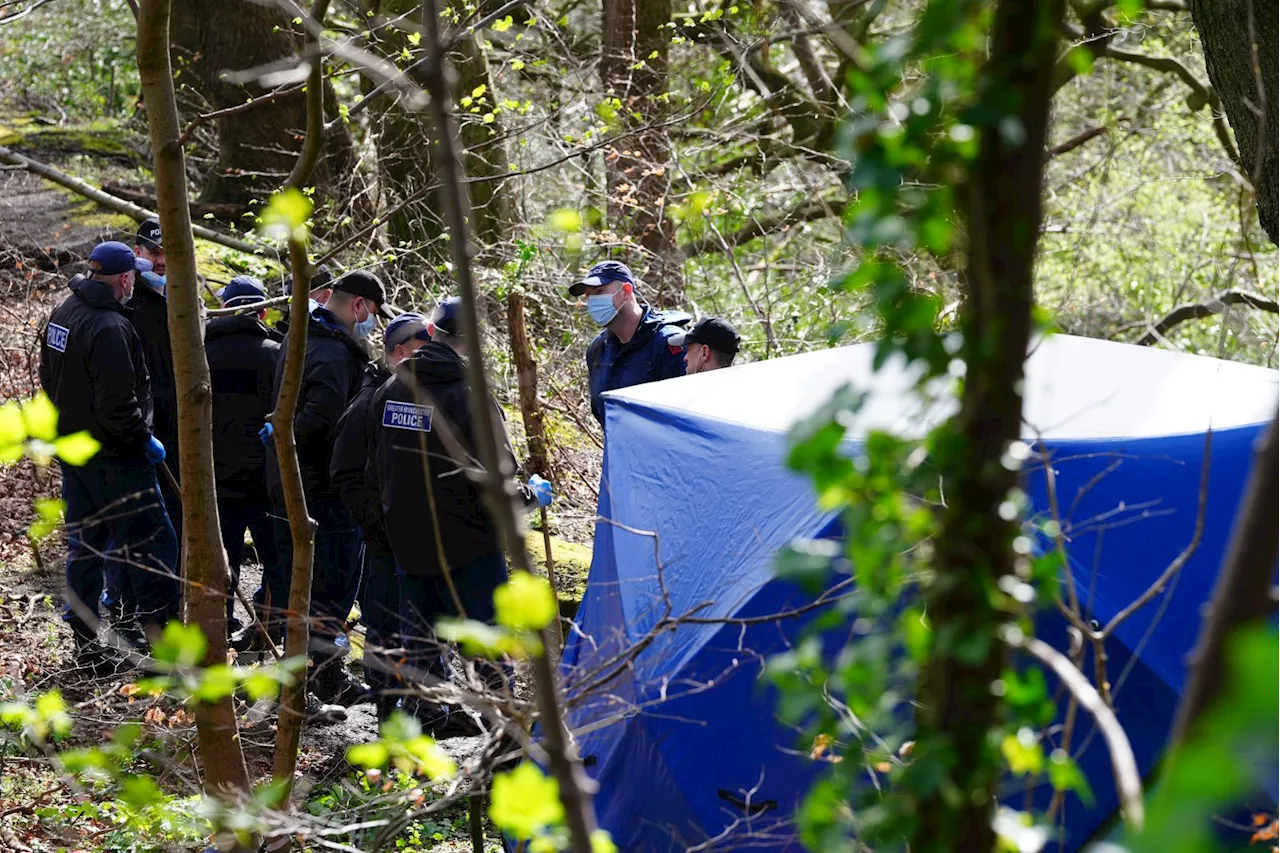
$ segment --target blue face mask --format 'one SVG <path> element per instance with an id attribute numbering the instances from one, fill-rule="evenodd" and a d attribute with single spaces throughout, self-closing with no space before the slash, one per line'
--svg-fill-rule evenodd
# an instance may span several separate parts
<path id="1" fill-rule="evenodd" d="M 143 280 L 155 290 L 164 295 L 166 284 L 166 277 L 157 274 L 152 271 L 146 271 L 141 273 Z"/>
<path id="2" fill-rule="evenodd" d="M 374 330 L 376 326 L 376 317 L 371 312 L 368 317 L 363 321 L 358 322 L 354 324 L 353 330 L 357 338 L 364 339 L 368 337 Z"/>
<path id="3" fill-rule="evenodd" d="M 586 307 L 589 314 L 599 326 L 606 326 L 618 315 L 619 309 L 613 303 L 615 294 L 598 294 L 587 296 Z"/>

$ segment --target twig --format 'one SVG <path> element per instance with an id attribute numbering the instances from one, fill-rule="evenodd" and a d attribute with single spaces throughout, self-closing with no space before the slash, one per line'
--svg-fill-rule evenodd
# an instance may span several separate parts
<path id="1" fill-rule="evenodd" d="M 1155 323 L 1149 326 L 1147 332 L 1134 343 L 1140 346 L 1147 346 L 1156 343 L 1174 327 L 1188 321 L 1212 316 L 1222 312 L 1227 306 L 1242 305 L 1273 314 L 1280 313 L 1280 305 L 1277 301 L 1251 292 L 1233 289 L 1229 290 L 1206 302 L 1200 303 L 1186 303 L 1176 307 Z"/>
<path id="2" fill-rule="evenodd" d="M 211 121 L 240 114 L 303 90 L 304 84 L 296 84 L 291 86 L 278 88 L 266 94 L 251 99 L 241 104 L 199 115 L 193 119 L 178 139 L 178 145 L 184 145 L 199 127 Z"/>
<path id="3" fill-rule="evenodd" d="M 1052 158 L 1069 152 L 1079 147 L 1093 139 L 1108 132 L 1108 128 L 1104 126 L 1094 126 L 1048 149 L 1048 156 Z"/>
<path id="4" fill-rule="evenodd" d="M 1010 646 L 1023 649 L 1050 668 L 1078 701 L 1079 705 L 1093 716 L 1108 746 L 1122 811 L 1127 822 L 1133 829 L 1140 829 L 1144 821 L 1141 778 L 1131 746 L 1115 714 L 1085 677 L 1068 658 L 1041 640 L 1011 630 L 1006 632 L 1006 640 Z"/>

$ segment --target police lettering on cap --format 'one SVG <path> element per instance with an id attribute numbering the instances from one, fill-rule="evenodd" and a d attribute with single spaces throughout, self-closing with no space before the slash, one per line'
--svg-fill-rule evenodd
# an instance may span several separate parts
<path id="1" fill-rule="evenodd" d="M 162 248 L 162 238 L 160 224 L 156 218 L 148 218 L 139 225 L 134 244 L 153 251 Z"/>
<path id="2" fill-rule="evenodd" d="M 727 354 L 736 354 L 740 347 L 740 336 L 728 322 L 720 318 L 708 317 L 701 320 L 690 330 L 671 336 L 668 340 L 669 346 L 680 347 L 690 344 L 705 344 L 713 350 Z"/>
<path id="3" fill-rule="evenodd" d="M 153 267 L 151 262 L 135 255 L 132 249 L 121 241 L 109 241 L 98 245 L 92 251 L 88 260 L 91 271 L 96 274 L 107 275 L 116 275 L 133 270 L 141 272 L 151 271 Z"/>
<path id="4" fill-rule="evenodd" d="M 430 322 L 426 316 L 418 312 L 405 312 L 397 317 L 388 324 L 383 337 L 385 351 L 390 352 L 400 345 L 416 338 L 429 341 L 428 327 Z"/>
<path id="5" fill-rule="evenodd" d="M 333 291 L 349 293 L 356 296 L 360 296 L 375 304 L 377 312 L 381 314 L 388 319 L 394 319 L 396 315 L 386 303 L 385 290 L 379 278 L 366 270 L 357 270 L 346 273 L 331 285 Z"/>
<path id="6" fill-rule="evenodd" d="M 574 297 L 581 296 L 587 287 L 597 287 L 613 282 L 631 284 L 634 290 L 637 281 L 628 266 L 618 261 L 606 261 L 593 266 L 586 277 L 570 285 L 569 294 Z"/>
<path id="7" fill-rule="evenodd" d="M 242 275 L 233 278 L 229 283 L 219 294 L 225 308 L 265 301 L 266 297 L 266 291 L 262 281 L 250 276 Z"/>

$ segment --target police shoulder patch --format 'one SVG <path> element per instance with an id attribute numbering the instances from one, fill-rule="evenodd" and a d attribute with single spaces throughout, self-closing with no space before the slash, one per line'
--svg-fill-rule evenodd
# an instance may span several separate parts
<path id="1" fill-rule="evenodd" d="M 69 335 L 69 330 L 65 327 L 56 324 L 50 323 L 47 328 L 46 337 L 46 342 L 49 347 L 57 351 L 65 353 Z"/>
<path id="2" fill-rule="evenodd" d="M 431 427 L 433 407 L 417 404 L 390 400 L 386 400 L 384 406 L 382 422 L 383 427 L 430 432 Z"/>
<path id="3" fill-rule="evenodd" d="M 668 349 L 670 354 L 674 356 L 677 355 L 681 355 L 684 351 L 684 347 L 672 345 L 668 344 Z"/>

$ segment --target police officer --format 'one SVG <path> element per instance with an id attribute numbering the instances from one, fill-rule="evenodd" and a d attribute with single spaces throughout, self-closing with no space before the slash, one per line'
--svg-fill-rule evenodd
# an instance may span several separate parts
<path id="1" fill-rule="evenodd" d="M 637 298 L 635 278 L 626 265 L 616 261 L 608 261 L 593 266 L 587 277 L 569 286 L 569 294 L 574 297 L 586 296 L 586 310 L 594 321 L 604 328 L 588 347 L 586 355 L 592 413 L 603 427 L 605 414 L 602 393 L 685 374 L 684 349 L 671 341 L 692 318 L 682 312 L 659 312 Z"/>
<path id="2" fill-rule="evenodd" d="M 699 321 L 693 328 L 672 337 L 669 342 L 675 346 L 681 346 L 685 348 L 686 373 L 690 375 L 731 366 L 740 346 L 740 337 L 734 328 L 722 318 L 707 317 Z"/>
<path id="3" fill-rule="evenodd" d="M 326 303 L 331 292 L 331 286 L 333 279 L 332 271 L 325 264 L 319 264 L 314 270 L 309 283 L 309 305 L 308 312 Z M 288 332 L 290 324 L 290 309 L 287 303 L 282 310 L 283 315 L 276 325 L 278 331 L 282 335 Z M 287 275 L 283 282 L 283 293 L 286 297 L 291 295 L 293 282 L 292 275 Z"/>
<path id="4" fill-rule="evenodd" d="M 178 615 L 177 546 L 174 530 L 159 494 L 155 466 L 165 459 L 165 447 L 152 433 L 152 398 L 143 346 L 123 304 L 133 291 L 135 274 L 152 270 L 150 262 L 135 255 L 125 243 L 111 242 L 98 245 L 89 256 L 89 275 L 77 275 L 69 284 L 71 293 L 52 313 L 42 341 L 40 375 L 43 388 L 59 410 L 59 432 L 64 435 L 87 429 L 102 447 L 83 467 L 61 463 L 67 534 L 67 604 L 63 616 L 72 628 L 78 662 L 100 674 L 116 667 L 111 655 L 96 640 L 98 603 L 103 584 L 104 554 L 111 548 L 121 552 L 121 564 L 133 590 L 132 613 L 149 641 L 154 641 L 165 623 Z"/>
<path id="5" fill-rule="evenodd" d="M 212 318 L 205 329 L 205 348 L 211 376 L 213 450 L 221 535 L 234 583 L 238 583 L 245 547 L 245 530 L 249 529 L 260 562 L 278 574 L 277 555 L 266 488 L 265 449 L 256 435 L 272 408 L 272 390 L 280 346 L 277 335 L 262 323 L 263 311 Z M 260 280 L 247 276 L 237 276 L 219 294 L 224 309 L 265 301 L 266 291 Z M 228 629 L 232 631 L 239 627 L 233 620 L 234 595 L 227 598 Z M 251 636 L 260 638 L 260 633 L 252 629 Z"/>
<path id="6" fill-rule="evenodd" d="M 447 660 L 433 634 L 432 625 L 439 616 L 459 616 L 459 602 L 467 618 L 490 622 L 494 619 L 493 592 L 507 580 L 507 565 L 495 528 L 474 477 L 475 435 L 464 357 L 468 344 L 460 333 L 460 303 L 452 298 L 441 304 L 432 315 L 431 339 L 396 367 L 395 376 L 374 394 L 369 413 L 369 479 L 379 491 L 386 532 L 399 570 L 401 589 L 401 639 L 415 665 L 438 678 L 448 678 Z M 474 730 L 474 724 L 459 709 L 413 701 L 408 707 L 436 737 L 458 736 Z M 527 507 L 551 503 L 550 486 L 538 477 L 528 485 L 513 483 L 516 499 Z M 448 429 L 466 454 L 465 468 L 441 436 Z M 505 462 L 514 475 L 514 457 L 507 441 Z M 501 424 L 501 410 L 492 399 L 494 419 Z"/>
<path id="7" fill-rule="evenodd" d="M 329 474 L 338 422 L 362 384 L 368 356 L 365 340 L 376 325 L 376 316 L 391 317 L 381 280 L 367 271 L 352 271 L 335 281 L 327 301 L 309 313 L 301 389 L 294 424 L 296 448 L 308 511 L 317 524 L 314 542 L 312 592 L 313 650 L 317 653 L 312 685 L 314 694 L 325 703 L 347 704 L 367 698 L 367 689 L 349 675 L 342 662 L 348 650 L 344 627 L 356 595 L 360 572 L 359 559 L 360 537 L 356 522 L 343 504 Z M 269 447 L 268 478 L 277 517 L 275 524 L 279 569 L 268 574 L 264 569 L 264 586 L 277 613 L 287 608 L 292 548 L 270 423 L 259 434 Z M 285 360 L 282 351 L 274 382 L 273 399 L 278 399 Z"/>
<path id="8" fill-rule="evenodd" d="M 388 693 L 394 686 L 390 665 L 382 652 L 398 645 L 399 588 L 394 559 L 385 531 L 380 496 L 366 476 L 368 433 L 368 415 L 374 394 L 390 377 L 390 371 L 429 340 L 427 316 L 409 311 L 398 316 L 384 330 L 383 341 L 387 368 L 375 361 L 367 365 L 361 388 L 339 422 L 330 470 L 331 479 L 344 504 L 360 525 L 364 542 L 362 613 L 367 629 L 364 650 L 364 676 L 374 691 L 379 718 L 384 720 L 395 707 L 396 697 Z"/>

